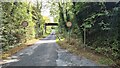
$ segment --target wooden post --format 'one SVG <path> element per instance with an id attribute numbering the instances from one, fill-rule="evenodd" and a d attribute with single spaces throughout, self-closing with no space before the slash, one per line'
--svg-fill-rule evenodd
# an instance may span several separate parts
<path id="1" fill-rule="evenodd" d="M 69 29 L 69 43 L 70 41 L 70 27 Z"/>
<path id="2" fill-rule="evenodd" d="M 25 33 L 24 31 L 25 37 L 25 44 L 27 40 L 26 39 L 26 30 L 24 26 L 24 29 Z"/>
<path id="3" fill-rule="evenodd" d="M 85 51 L 86 43 L 86 28 L 84 28 L 84 49 Z"/>

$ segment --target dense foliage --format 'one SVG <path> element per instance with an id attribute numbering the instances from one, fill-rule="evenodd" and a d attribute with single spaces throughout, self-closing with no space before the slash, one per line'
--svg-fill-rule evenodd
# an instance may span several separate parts
<path id="1" fill-rule="evenodd" d="M 39 25 L 43 23 L 41 22 L 44 22 L 43 18 L 42 20 L 41 12 L 37 10 L 39 10 L 42 8 L 38 9 L 40 5 L 39 6 L 39 2 L 36 6 L 30 3 L 26 2 L 4 2 L 0 3 L 0 4 L 0 14 L 1 18 L 0 16 L 1 26 L 0 24 L 1 28 L 0 26 L 1 34 L 1 39 L 0 41 L 2 45 L 2 49 L 6 51 L 6 50 L 10 50 L 9 49 L 19 45 L 27 41 L 28 40 L 32 39 L 36 37 L 39 38 L 40 36 L 38 35 L 43 35 L 39 33 L 42 33 L 43 26 Z M 28 26 L 24 28 L 21 24 L 23 21 L 27 21 L 29 25 Z"/>
<path id="2" fill-rule="evenodd" d="M 60 2 L 58 3 L 52 4 L 55 5 L 59 8 L 59 12 L 55 14 L 58 15 L 59 24 L 60 32 L 61 30 L 63 34 L 67 36 L 69 36 L 65 34 L 68 32 L 68 28 L 66 26 L 66 22 L 71 21 L 73 25 L 70 29 L 71 33 L 71 36 L 76 37 L 74 36 L 78 36 L 75 38 L 81 39 L 78 41 L 82 41 L 86 43 L 86 46 L 94 50 L 98 53 L 100 53 L 106 56 L 110 57 L 115 60 L 118 59 L 120 59 L 120 30 L 120 23 L 119 25 L 120 19 L 120 4 L 116 2 L 96 2 L 92 3 L 88 2 L 70 2 L 64 3 Z M 84 29 L 86 29 L 86 31 L 84 34 Z M 51 8 L 51 12 L 54 12 L 56 11 L 52 11 L 52 9 Z M 85 39 L 86 41 L 83 40 Z M 54 13 L 50 13 L 52 14 Z"/>

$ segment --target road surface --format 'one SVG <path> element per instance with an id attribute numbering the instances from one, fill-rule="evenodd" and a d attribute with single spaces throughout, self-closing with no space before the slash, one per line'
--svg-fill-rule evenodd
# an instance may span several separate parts
<path id="1" fill-rule="evenodd" d="M 24 49 L 20 51 L 14 55 L 13 54 L 14 58 L 16 56 L 18 60 L 19 61 L 9 63 L 2 66 L 99 66 L 96 63 L 90 60 L 83 57 L 79 57 L 70 53 L 66 50 L 60 48 L 58 44 L 57 44 L 55 39 L 55 35 L 52 35 L 54 32 L 47 37 L 37 42 L 33 45 Z"/>

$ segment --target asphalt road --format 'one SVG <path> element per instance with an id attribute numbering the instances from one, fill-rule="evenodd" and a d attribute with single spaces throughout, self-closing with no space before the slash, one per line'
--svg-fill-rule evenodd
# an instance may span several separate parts
<path id="1" fill-rule="evenodd" d="M 66 50 L 60 48 L 58 44 L 56 43 L 55 39 L 55 35 L 50 34 L 49 36 L 37 42 L 33 45 L 24 49 L 20 51 L 14 55 L 12 55 L 17 57 L 17 59 L 20 59 L 18 61 L 9 63 L 4 65 L 5 66 L 99 66 L 96 63 L 90 60 L 83 57 L 79 57 L 70 53 Z M 53 31 L 52 33 L 54 33 Z"/>

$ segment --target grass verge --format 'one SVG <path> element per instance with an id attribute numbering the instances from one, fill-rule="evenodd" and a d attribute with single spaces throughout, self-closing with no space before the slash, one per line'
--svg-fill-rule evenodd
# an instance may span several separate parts
<path id="1" fill-rule="evenodd" d="M 36 42 L 43 38 L 44 38 L 50 34 L 44 34 L 43 37 L 42 35 L 40 39 L 34 39 L 30 40 L 25 43 L 15 47 L 7 51 L 1 53 L 3 54 L 0 55 L 0 59 L 8 59 L 6 58 L 16 53 L 24 48 L 28 47 L 32 45 Z"/>
<path id="2" fill-rule="evenodd" d="M 30 40 L 25 43 L 15 47 L 9 50 L 2 53 L 2 55 L 0 55 L 0 59 L 8 59 L 6 58 L 16 53 L 22 49 L 32 45 L 36 42 L 40 40 L 38 39 L 33 39 L 31 40 Z"/>
<path id="3" fill-rule="evenodd" d="M 68 51 L 81 57 L 82 56 L 87 58 L 88 59 L 92 60 L 98 64 L 101 65 L 111 65 L 111 66 L 115 65 L 115 62 L 109 58 L 100 54 L 98 54 L 94 51 L 89 48 L 84 49 L 82 46 L 82 43 L 81 42 L 77 42 L 80 40 L 76 39 L 71 38 L 69 42 L 66 38 L 64 41 L 60 41 L 56 42 L 61 46 L 61 48 L 68 50 Z M 81 45 L 80 46 L 80 44 L 81 44 Z"/>

